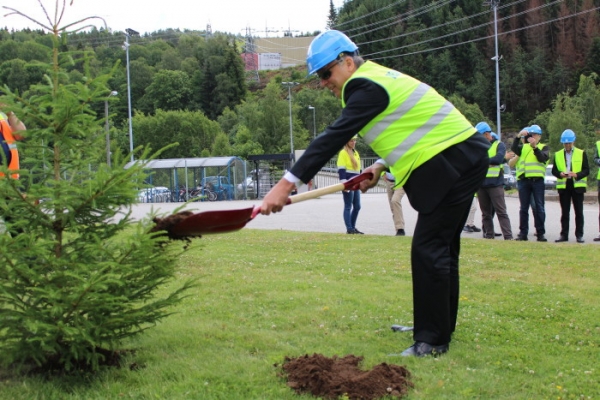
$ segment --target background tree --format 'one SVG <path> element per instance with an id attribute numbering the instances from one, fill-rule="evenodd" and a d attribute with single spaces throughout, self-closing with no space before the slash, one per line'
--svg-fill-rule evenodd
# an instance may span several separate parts
<path id="1" fill-rule="evenodd" d="M 134 142 L 136 146 L 148 147 L 154 151 L 178 142 L 179 146 L 167 148 L 161 153 L 161 158 L 172 158 L 201 157 L 202 151 L 208 149 L 210 155 L 213 144 L 219 134 L 223 133 L 218 123 L 209 119 L 201 111 L 189 112 L 179 110 L 175 111 L 168 111 L 158 110 L 155 115 L 136 114 L 133 118 Z M 123 136 L 121 140 L 128 146 L 128 137 Z"/>
<path id="2" fill-rule="evenodd" d="M 183 71 L 161 70 L 154 75 L 151 83 L 146 89 L 144 96 L 141 100 L 142 104 L 151 104 L 151 109 L 154 110 L 160 109 L 165 110 L 186 110 L 191 102 L 193 91 L 191 84 L 191 80 L 187 74 Z"/>

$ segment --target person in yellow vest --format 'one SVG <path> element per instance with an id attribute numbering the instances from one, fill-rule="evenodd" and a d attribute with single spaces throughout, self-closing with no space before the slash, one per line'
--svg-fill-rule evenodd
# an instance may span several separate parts
<path id="1" fill-rule="evenodd" d="M 537 125 L 531 125 L 526 132 L 522 131 L 517 135 L 510 149 L 519 157 L 516 167 L 519 191 L 520 210 L 519 214 L 520 218 L 519 233 L 515 240 L 524 241 L 528 240 L 529 222 L 529 209 L 532 199 L 532 195 L 535 203 L 535 210 L 532 210 L 536 232 L 537 241 L 542 242 L 547 242 L 545 235 L 545 187 L 544 178 L 549 155 L 548 147 L 541 143 L 542 129 Z"/>
<path id="2" fill-rule="evenodd" d="M 361 170 L 361 165 L 360 156 L 355 147 L 357 136 L 353 136 L 346 144 L 343 149 L 339 152 L 337 162 L 338 173 L 340 181 L 344 182 L 360 174 Z M 360 195 L 360 190 L 345 190 L 343 193 L 344 206 L 343 217 L 346 228 L 347 234 L 364 234 L 356 228 L 356 224 L 359 212 L 361 208 Z"/>
<path id="3" fill-rule="evenodd" d="M 584 233 L 584 219 L 583 210 L 584 194 L 587 188 L 587 177 L 590 171 L 586 152 L 574 146 L 576 135 L 571 129 L 566 129 L 561 135 L 560 139 L 564 149 L 558 151 L 554 154 L 554 158 L 552 170 L 552 174 L 557 177 L 557 187 L 561 209 L 561 229 L 560 236 L 555 242 L 568 242 L 570 211 L 572 201 L 575 217 L 575 235 L 577 243 L 584 243 L 583 235 Z"/>
<path id="4" fill-rule="evenodd" d="M 508 216 L 504 193 L 504 170 L 503 165 L 506 152 L 506 147 L 501 141 L 493 138 L 491 128 L 488 123 L 481 121 L 476 126 L 477 131 L 481 134 L 492 144 L 488 152 L 489 160 L 489 164 L 486 178 L 477 193 L 477 196 L 482 214 L 482 221 L 483 235 L 485 239 L 495 239 L 495 235 L 493 219 L 495 213 L 496 214 L 500 225 L 500 229 L 505 240 L 513 240 L 513 235 L 510 220 Z"/>
<path id="5" fill-rule="evenodd" d="M 447 352 L 456 324 L 459 299 L 459 270 L 460 238 L 474 194 L 482 183 L 488 167 L 487 142 L 453 104 L 428 85 L 408 75 L 360 58 L 356 44 L 342 32 L 330 30 L 317 35 L 310 44 L 307 56 L 308 74 L 317 74 L 321 84 L 341 99 L 343 109 L 340 117 L 309 145 L 304 154 L 264 198 L 260 210 L 263 215 L 281 211 L 294 185 L 300 182 L 307 183 L 357 132 L 381 159 L 364 170 L 373 173 L 373 179 L 361 182 L 361 191 L 365 192 L 377 184 L 383 171 L 387 171 L 394 175 L 396 186 L 403 186 L 412 207 L 418 212 L 411 248 L 411 262 L 413 286 L 413 345 L 402 352 L 402 356 L 435 356 Z"/>
<path id="6" fill-rule="evenodd" d="M 600 231 L 600 141 L 597 141 L 595 146 L 595 150 L 594 161 L 595 165 L 599 167 L 598 169 L 597 178 L 598 195 L 599 213 L 599 233 Z M 596 238 L 592 239 L 596 242 L 600 241 L 600 233 Z"/>
<path id="7" fill-rule="evenodd" d="M 405 222 L 401 200 L 405 195 L 404 189 L 400 186 L 396 186 L 395 181 L 395 177 L 387 171 L 382 174 L 382 177 L 386 183 L 387 189 L 388 199 L 396 232 L 396 236 L 405 236 Z"/>

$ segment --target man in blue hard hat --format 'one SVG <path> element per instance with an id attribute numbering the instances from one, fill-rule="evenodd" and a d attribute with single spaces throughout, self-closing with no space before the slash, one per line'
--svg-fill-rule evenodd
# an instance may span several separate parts
<path id="1" fill-rule="evenodd" d="M 498 218 L 500 229 L 505 240 L 513 240 L 513 235 L 510 220 L 507 211 L 504 192 L 504 170 L 503 165 L 506 152 L 506 147 L 501 141 L 494 139 L 492 130 L 488 123 L 481 121 L 476 126 L 477 131 L 485 137 L 491 144 L 489 151 L 488 149 L 489 163 L 488 170 L 484 181 L 477 193 L 477 196 L 482 214 L 482 221 L 483 235 L 485 239 L 495 239 L 495 233 L 493 219 L 495 213 Z"/>
<path id="2" fill-rule="evenodd" d="M 588 160 L 585 151 L 574 146 L 576 138 L 574 131 L 570 129 L 566 129 L 561 135 L 561 141 L 563 148 L 555 153 L 552 170 L 552 174 L 557 177 L 557 183 L 556 187 L 559 195 L 559 199 L 561 207 L 561 229 L 560 236 L 555 242 L 568 242 L 570 210 L 572 202 L 575 216 L 575 235 L 577 243 L 584 243 L 583 235 L 584 231 L 584 220 L 583 207 L 584 197 L 587 187 L 587 177 L 590 173 Z"/>
<path id="3" fill-rule="evenodd" d="M 395 178 L 395 186 L 404 188 L 411 205 L 418 213 L 411 250 L 414 316 L 413 344 L 400 354 L 404 356 L 434 356 L 447 352 L 456 324 L 459 294 L 459 266 L 460 238 L 474 194 L 484 179 L 488 165 L 487 151 L 489 144 L 451 103 L 426 84 L 402 73 L 362 59 L 358 54 L 358 47 L 342 32 L 331 30 L 322 33 L 314 39 L 308 50 L 307 65 L 310 74 L 317 74 L 321 84 L 341 99 L 343 108 L 341 116 L 310 144 L 304 154 L 265 197 L 261 206 L 261 213 L 266 215 L 282 210 L 295 183 L 308 181 L 357 133 L 382 158 L 364 171 L 373 173 L 373 180 L 360 182 L 363 192 L 377 184 L 383 171 L 389 171 Z"/>
<path id="4" fill-rule="evenodd" d="M 544 178 L 549 157 L 549 151 L 548 146 L 540 142 L 542 134 L 542 129 L 537 125 L 530 125 L 527 130 L 523 130 L 517 135 L 510 149 L 519 157 L 516 167 L 516 171 L 519 182 L 520 220 L 519 233 L 515 240 L 522 241 L 528 241 L 529 221 L 529 209 L 531 204 L 532 196 L 535 203 L 535 209 L 532 210 L 536 232 L 537 241 L 542 242 L 547 242 L 545 235 L 545 187 Z"/>

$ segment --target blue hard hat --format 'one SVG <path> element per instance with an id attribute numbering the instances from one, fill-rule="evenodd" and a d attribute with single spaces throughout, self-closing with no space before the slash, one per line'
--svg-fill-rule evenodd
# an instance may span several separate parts
<path id="1" fill-rule="evenodd" d="M 318 35 L 310 44 L 307 55 L 307 66 L 309 75 L 313 74 L 331 62 L 338 58 L 341 53 L 352 53 L 359 49 L 357 45 L 353 42 L 342 32 L 335 30 L 328 30 Z"/>
<path id="2" fill-rule="evenodd" d="M 539 126 L 534 124 L 535 125 L 532 125 L 528 128 L 527 129 L 529 133 L 537 134 L 542 135 L 542 130 Z"/>
<path id="3" fill-rule="evenodd" d="M 486 132 L 491 132 L 492 130 L 488 123 L 481 121 L 483 122 L 479 122 L 475 127 L 478 132 L 478 133 L 482 134 Z"/>
<path id="4" fill-rule="evenodd" d="M 494 132 L 491 132 L 491 135 L 494 139 L 499 140 L 499 136 Z"/>
<path id="5" fill-rule="evenodd" d="M 572 143 L 575 141 L 576 137 L 575 133 L 571 129 L 567 129 L 563 131 L 563 132 L 560 139 L 561 143 Z"/>

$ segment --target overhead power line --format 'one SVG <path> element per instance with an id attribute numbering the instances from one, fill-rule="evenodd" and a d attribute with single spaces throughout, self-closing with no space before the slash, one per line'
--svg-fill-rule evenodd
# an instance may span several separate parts
<path id="1" fill-rule="evenodd" d="M 399 54 L 391 56 L 387 56 L 368 59 L 373 61 L 383 59 L 397 58 L 429 52 L 434 51 L 441 50 L 466 44 L 484 40 L 491 39 L 494 35 L 488 35 L 488 36 L 477 38 L 462 42 L 447 45 L 434 48 L 426 49 L 409 53 Z M 574 17 L 598 10 L 600 10 L 600 7 L 594 7 L 594 8 L 578 12 L 561 17 L 531 25 L 500 33 L 498 33 L 498 36 L 502 36 L 517 32 L 524 30 L 530 29 L 550 23 Z M 403 49 L 402 47 L 394 49 L 397 50 Z M 369 55 L 365 55 L 367 58 Z"/>
<path id="2" fill-rule="evenodd" d="M 417 42 L 391 49 L 384 50 L 374 53 L 370 53 L 370 55 L 374 55 L 398 50 L 420 45 L 442 39 L 458 35 L 469 31 L 476 30 L 481 28 L 492 24 L 492 22 L 487 22 L 482 24 L 481 24 L 465 29 L 447 34 L 433 38 L 427 39 L 420 42 Z M 500 21 L 506 20 L 544 8 L 563 1 L 563 0 L 554 0 L 556 1 L 533 8 L 527 10 L 516 14 L 505 17 L 500 19 Z"/>

